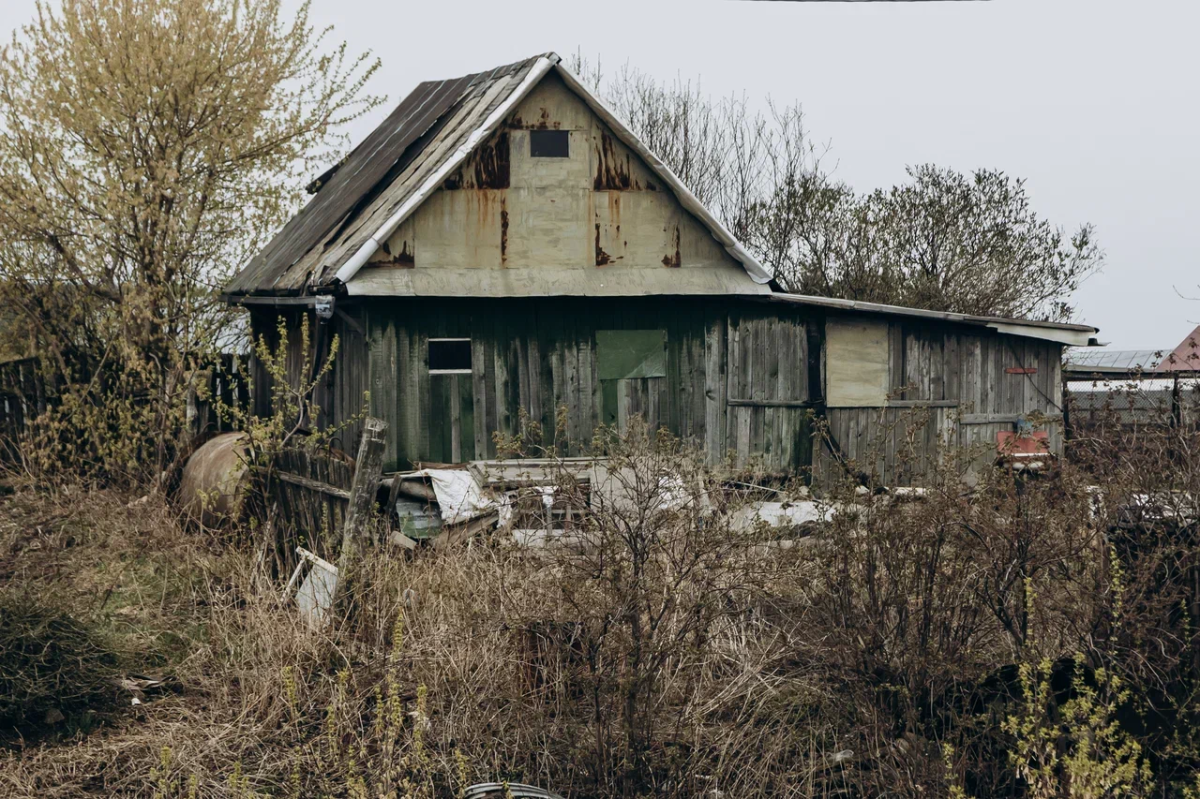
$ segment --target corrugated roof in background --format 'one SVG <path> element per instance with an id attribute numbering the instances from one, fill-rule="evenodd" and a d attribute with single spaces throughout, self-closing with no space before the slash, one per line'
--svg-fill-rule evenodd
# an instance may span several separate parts
<path id="1" fill-rule="evenodd" d="M 1152 372 L 1164 355 L 1162 350 L 1109 350 L 1102 348 L 1069 348 L 1066 355 L 1066 367 L 1073 371 L 1091 371 L 1099 374 L 1116 372 L 1123 373 L 1138 371 Z"/>

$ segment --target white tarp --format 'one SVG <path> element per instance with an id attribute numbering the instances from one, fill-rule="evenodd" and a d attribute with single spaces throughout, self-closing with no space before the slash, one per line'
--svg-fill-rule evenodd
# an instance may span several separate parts
<path id="1" fill-rule="evenodd" d="M 455 524 L 467 521 L 498 510 L 496 502 L 484 495 L 480 485 L 470 471 L 463 469 L 425 469 L 412 476 L 424 476 L 430 479 L 442 519 L 444 524 Z"/>

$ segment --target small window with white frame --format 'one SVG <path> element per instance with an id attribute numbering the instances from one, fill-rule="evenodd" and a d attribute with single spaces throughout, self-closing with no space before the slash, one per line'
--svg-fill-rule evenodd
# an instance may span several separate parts
<path id="1" fill-rule="evenodd" d="M 429 373 L 435 375 L 472 374 L 471 342 L 470 338 L 429 338 L 428 343 L 428 351 Z"/>

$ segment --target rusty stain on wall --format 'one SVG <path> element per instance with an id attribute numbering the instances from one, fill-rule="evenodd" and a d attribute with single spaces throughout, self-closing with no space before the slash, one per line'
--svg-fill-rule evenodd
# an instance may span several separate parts
<path id="1" fill-rule="evenodd" d="M 511 129 L 527 129 L 532 130 L 561 129 L 561 121 L 550 121 L 550 111 L 544 106 L 539 108 L 539 117 L 537 121 L 528 123 L 519 115 L 514 115 L 507 124 L 507 127 Z"/>
<path id="2" fill-rule="evenodd" d="M 393 266 L 405 268 L 413 268 L 415 265 L 415 253 L 409 251 L 407 239 L 402 242 L 400 253 L 393 253 L 387 241 L 382 244 L 382 250 L 388 257 L 384 260 L 373 262 L 372 265 L 385 266 Z"/>
<path id="3" fill-rule="evenodd" d="M 443 189 L 453 191 L 463 189 L 505 189 L 510 187 L 510 154 L 508 133 L 502 131 L 491 140 L 481 145 L 465 164 L 443 181 Z"/>
<path id="4" fill-rule="evenodd" d="M 606 131 L 601 131 L 600 145 L 596 148 L 597 162 L 597 171 L 594 182 L 595 191 L 641 189 L 631 178 L 631 157 L 629 153 L 625 153 L 624 158 L 618 153 L 612 139 Z"/>
<path id="5" fill-rule="evenodd" d="M 595 262 L 596 266 L 603 266 L 610 263 L 610 257 L 603 249 L 601 243 L 601 223 L 595 223 Z"/>
<path id="6" fill-rule="evenodd" d="M 501 223 L 501 243 L 500 247 L 501 255 L 501 265 L 506 267 L 509 221 L 509 217 L 506 205 L 506 198 L 501 196 L 501 209 L 500 213 Z"/>
<path id="7" fill-rule="evenodd" d="M 681 234 L 679 225 L 675 224 L 673 240 L 674 242 L 674 256 L 669 253 L 663 257 L 662 262 L 664 266 L 671 268 L 680 268 L 682 263 L 681 254 Z"/>
<path id="8" fill-rule="evenodd" d="M 509 137 L 507 132 L 500 132 L 493 141 L 482 145 L 477 152 L 474 162 L 476 188 L 484 188 L 499 189 L 508 188 L 510 183 L 510 162 Z"/>

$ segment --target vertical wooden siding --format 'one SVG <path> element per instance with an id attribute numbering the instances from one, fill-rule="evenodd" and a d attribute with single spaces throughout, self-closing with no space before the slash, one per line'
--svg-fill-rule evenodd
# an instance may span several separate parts
<path id="1" fill-rule="evenodd" d="M 573 455 L 584 454 L 597 426 L 605 421 L 604 390 L 597 366 L 597 330 L 666 330 L 666 375 L 617 381 L 615 424 L 623 428 L 636 416 L 706 450 L 715 461 L 732 449 L 745 461 L 756 456 L 772 471 L 795 471 L 809 464 L 811 435 L 806 421 L 808 388 L 807 322 L 801 314 L 734 305 L 724 298 L 659 298 L 605 299 L 559 298 L 500 300 L 384 300 L 365 303 L 362 312 L 369 324 L 371 412 L 389 421 L 388 466 L 397 468 L 418 461 L 439 461 L 452 459 L 454 429 L 463 431 L 459 457 L 495 457 L 495 433 L 511 437 L 519 432 L 522 415 L 541 426 L 547 440 L 554 434 L 557 408 L 566 408 L 564 439 L 558 442 L 561 451 Z M 440 337 L 469 337 L 472 342 L 472 375 L 461 377 L 457 394 L 444 376 L 428 374 L 428 339 Z M 755 404 L 729 407 L 729 399 L 745 399 Z M 728 346 L 730 329 L 737 347 Z M 736 408 L 736 423 L 727 422 Z"/>
<path id="2" fill-rule="evenodd" d="M 819 387 L 809 390 L 808 320 L 765 309 L 758 311 L 744 311 L 728 318 L 728 382 L 726 447 L 736 455 L 736 463 L 743 467 L 758 458 L 767 470 L 795 473 L 811 464 L 812 424 L 812 395 L 821 393 Z"/>
<path id="3" fill-rule="evenodd" d="M 1061 344 L 1010 336 L 970 327 L 892 321 L 889 328 L 890 408 L 830 408 L 827 415 L 831 441 L 821 445 L 815 467 L 822 479 L 829 479 L 842 471 L 828 444 L 836 444 L 842 456 L 885 485 L 910 485 L 920 482 L 940 443 L 995 449 L 996 433 L 1013 430 L 1017 419 L 1036 412 L 1051 418 L 1047 428 L 1051 453 L 1062 454 Z"/>
<path id="4" fill-rule="evenodd" d="M 368 369 L 368 353 L 362 319 L 352 306 L 325 322 L 318 322 L 312 311 L 301 309 L 253 308 L 250 317 L 250 331 L 254 345 L 250 358 L 250 371 L 252 386 L 250 407 L 256 416 L 267 416 L 271 414 L 272 380 L 264 364 L 259 360 L 256 343 L 264 338 L 273 352 L 280 347 L 278 321 L 281 317 L 286 323 L 287 341 L 285 360 L 289 382 L 294 386 L 312 381 L 328 354 L 334 337 L 338 338 L 338 348 L 333 357 L 333 367 L 314 391 L 314 400 L 321 412 L 315 424 L 323 429 L 334 424 L 344 425 L 331 443 L 349 452 L 355 452 L 363 414 L 366 409 L 364 393 L 367 389 Z M 307 353 L 302 346 L 301 325 L 306 315 L 309 327 L 309 345 Z M 308 373 L 301 374 L 307 358 Z"/>
<path id="5" fill-rule="evenodd" d="M 842 472 L 830 446 L 887 485 L 918 483 L 941 442 L 987 446 L 1020 418 L 1036 411 L 1057 420 L 1061 413 L 1061 345 L 1009 336 L 974 327 L 891 321 L 888 332 L 889 407 L 831 408 L 825 412 L 832 441 L 813 443 L 812 414 L 822 412 L 825 315 L 810 309 L 784 309 L 727 298 L 378 299 L 342 306 L 353 325 L 339 315 L 328 324 L 342 342 L 322 403 L 326 422 L 340 422 L 361 413 L 363 392 L 370 390 L 370 412 L 388 421 L 388 468 L 403 468 L 414 462 L 440 462 L 496 457 L 495 437 L 517 435 L 523 417 L 540 425 L 548 443 L 554 433 L 557 409 L 567 409 L 560 453 L 585 454 L 597 426 L 605 421 L 604 383 L 598 373 L 597 330 L 666 331 L 666 375 L 619 380 L 617 426 L 625 428 L 636 415 L 703 449 L 714 463 L 725 459 L 782 474 L 797 474 L 812 465 L 821 480 Z M 429 375 L 428 339 L 470 337 L 473 369 L 470 375 Z M 1061 423 L 1049 424 L 1051 452 L 1061 453 Z M 357 425 L 339 435 L 343 448 L 354 448 Z"/>

